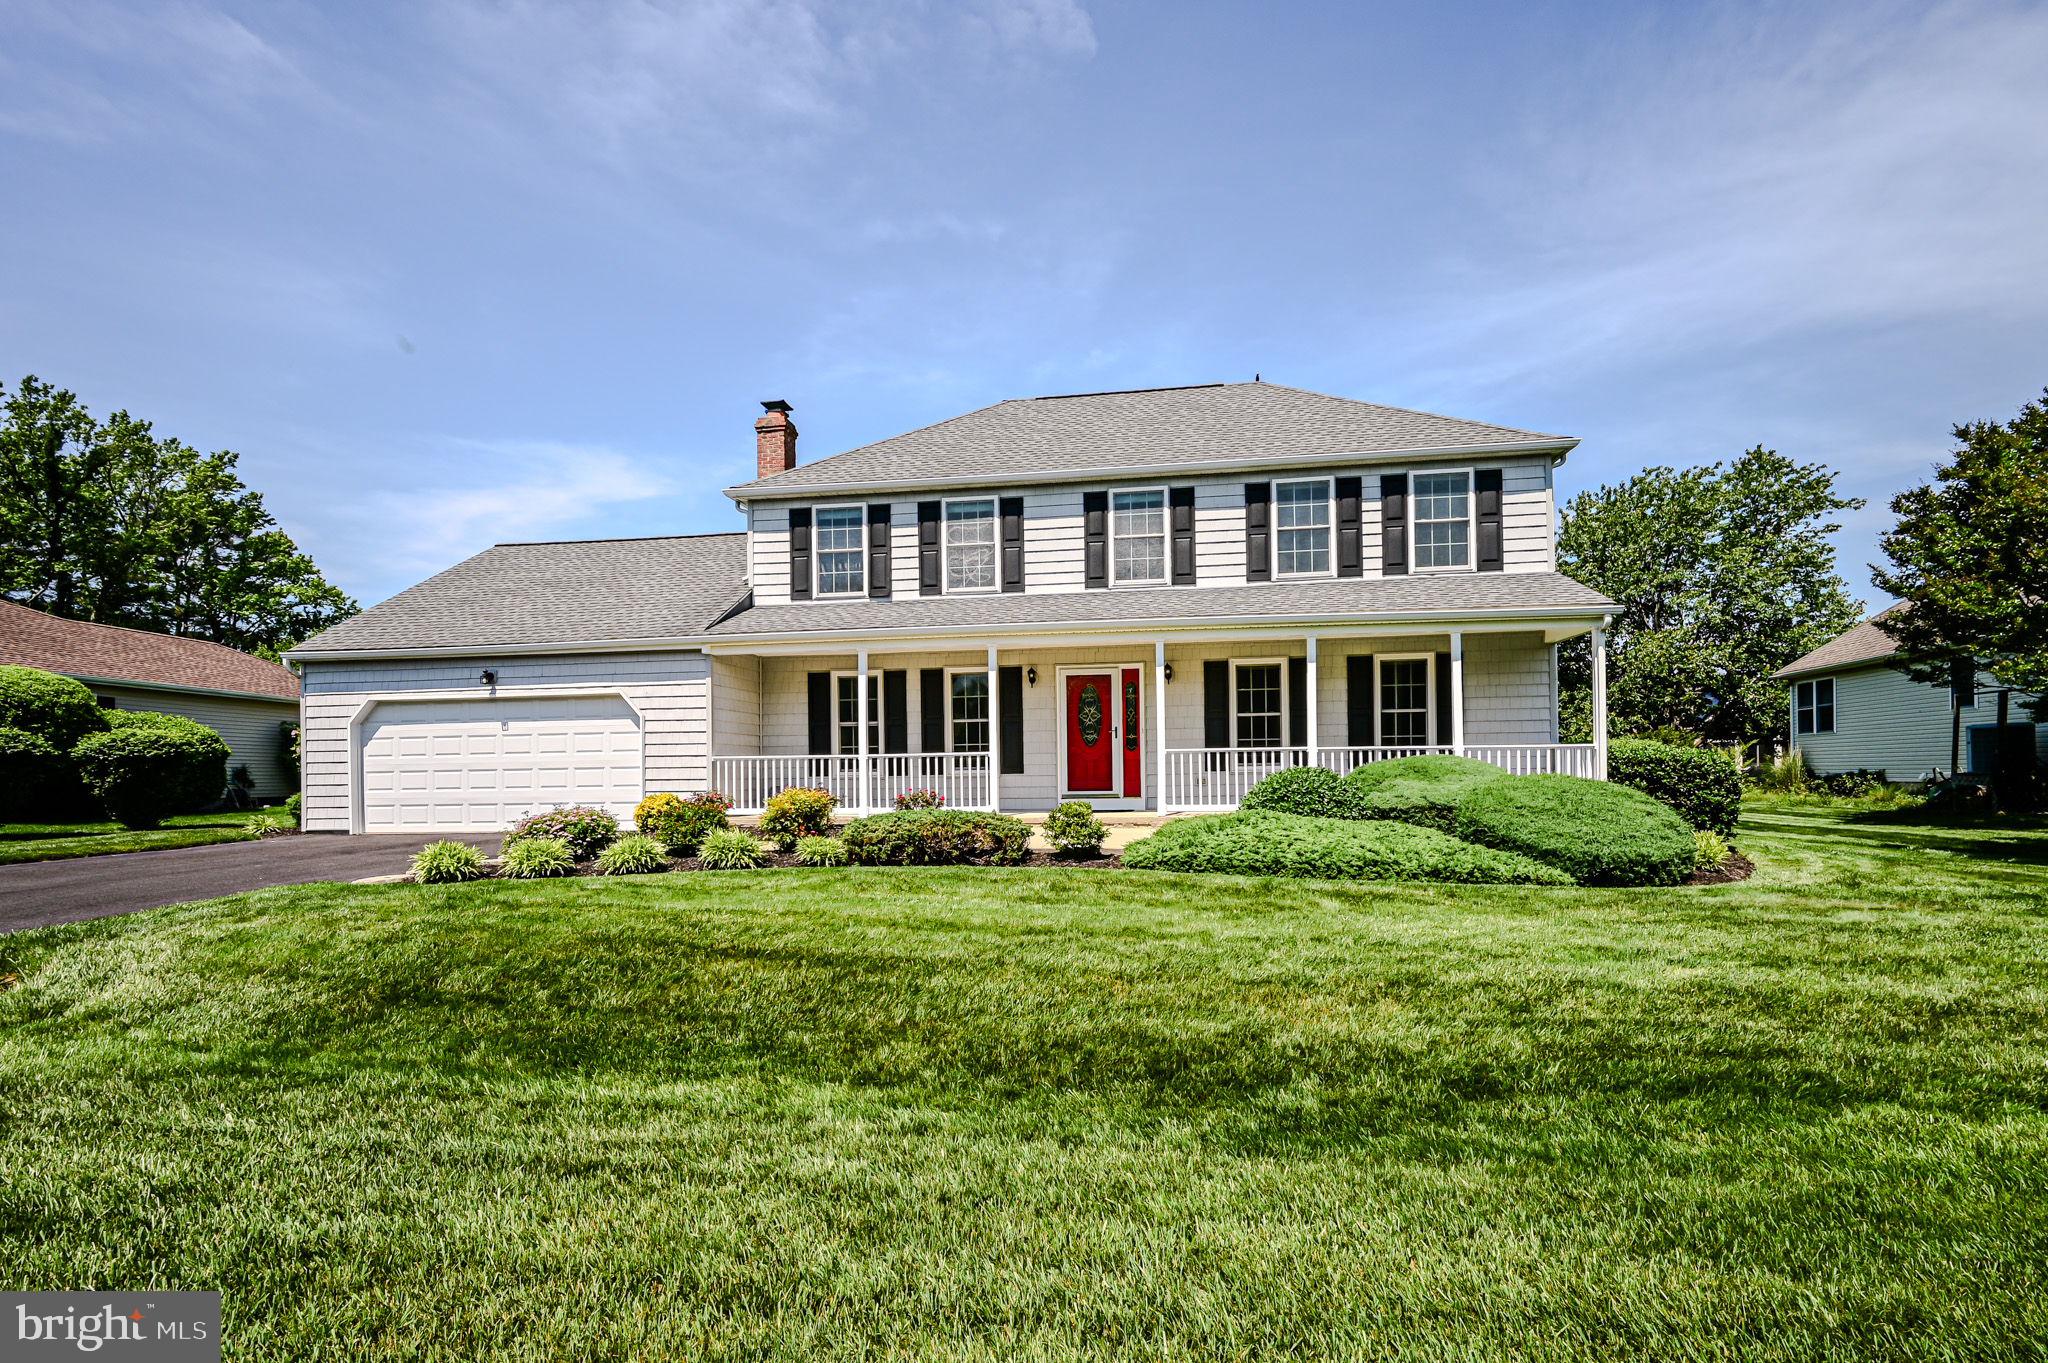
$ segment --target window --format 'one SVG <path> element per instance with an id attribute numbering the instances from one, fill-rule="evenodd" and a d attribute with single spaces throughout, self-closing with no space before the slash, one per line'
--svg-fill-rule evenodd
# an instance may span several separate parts
<path id="1" fill-rule="evenodd" d="M 992 591 L 997 588 L 996 508 L 992 500 L 947 501 L 944 512 L 945 590 L 949 593 Z"/>
<path id="2" fill-rule="evenodd" d="M 1331 572 L 1331 482 L 1325 479 L 1276 482 L 1272 490 L 1275 507 L 1275 573 L 1277 577 L 1327 575 Z"/>
<path id="3" fill-rule="evenodd" d="M 1166 494 L 1163 488 L 1113 492 L 1111 500 L 1112 581 L 1121 584 L 1164 584 L 1167 577 L 1167 535 Z"/>
<path id="4" fill-rule="evenodd" d="M 1414 476 L 1411 514 L 1415 566 L 1419 569 L 1462 568 L 1470 563 L 1470 476 L 1468 472 L 1418 474 Z"/>
<path id="5" fill-rule="evenodd" d="M 835 735 L 840 755 L 858 754 L 858 674 L 835 674 L 836 716 Z M 879 683 L 881 674 L 870 671 L 868 681 L 868 753 L 873 754 L 882 752 Z"/>
<path id="6" fill-rule="evenodd" d="M 1431 744 L 1432 659 L 1426 657 L 1380 658 L 1378 662 L 1379 743 L 1388 747 L 1422 747 Z"/>
<path id="7" fill-rule="evenodd" d="M 985 670 L 954 672 L 949 677 L 949 729 L 951 750 L 955 752 L 988 752 L 990 744 L 990 716 L 988 675 Z"/>
<path id="8" fill-rule="evenodd" d="M 864 510 L 861 506 L 818 507 L 814 517 L 816 572 L 816 594 L 820 596 L 855 595 L 865 592 Z"/>
<path id="9" fill-rule="evenodd" d="M 1834 678 L 1823 678 L 1815 680 L 1797 682 L 1795 690 L 1796 731 L 1801 734 L 1831 733 L 1835 731 L 1835 709 Z"/>
<path id="10" fill-rule="evenodd" d="M 1282 746 L 1285 730 L 1284 697 L 1284 663 L 1277 661 L 1233 663 L 1233 730 L 1238 748 L 1276 748 Z"/>

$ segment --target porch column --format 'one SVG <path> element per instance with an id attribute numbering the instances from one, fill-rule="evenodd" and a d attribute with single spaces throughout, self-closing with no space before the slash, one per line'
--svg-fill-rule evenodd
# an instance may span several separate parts
<path id="1" fill-rule="evenodd" d="M 1319 705 L 1319 636 L 1311 634 L 1306 636 L 1305 700 L 1307 707 L 1306 726 L 1307 766 L 1318 765 L 1319 731 L 1318 717 Z"/>
<path id="2" fill-rule="evenodd" d="M 1607 698 L 1607 660 L 1605 644 L 1605 625 L 1593 627 L 1590 642 L 1592 659 L 1591 724 L 1594 753 L 1595 777 L 1602 780 L 1607 779 L 1608 733 Z"/>
<path id="3" fill-rule="evenodd" d="M 857 676 L 856 681 L 857 703 L 857 740 L 858 806 L 863 813 L 873 808 L 868 741 L 868 698 L 869 654 L 864 647 L 857 650 Z"/>
<path id="4" fill-rule="evenodd" d="M 1164 813 L 1168 810 L 1167 797 L 1168 763 L 1167 752 L 1167 689 L 1165 647 L 1163 638 L 1155 641 L 1154 707 L 1156 734 L 1155 760 L 1156 780 L 1154 803 L 1155 812 Z"/>
<path id="5" fill-rule="evenodd" d="M 1463 756 L 1465 748 L 1465 701 L 1463 631 L 1453 629 L 1449 635 L 1451 710 L 1450 744 L 1456 755 Z"/>
<path id="6" fill-rule="evenodd" d="M 986 651 L 987 692 L 989 711 L 988 786 L 988 809 L 993 812 L 1000 810 L 1000 785 L 1002 762 L 1001 709 L 999 688 L 998 649 L 991 644 Z"/>

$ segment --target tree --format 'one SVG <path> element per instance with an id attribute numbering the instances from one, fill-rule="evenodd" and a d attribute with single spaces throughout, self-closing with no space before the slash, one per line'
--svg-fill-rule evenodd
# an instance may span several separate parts
<path id="1" fill-rule="evenodd" d="M 327 581 L 239 478 L 235 452 L 203 454 L 176 440 L 156 436 L 150 424 L 121 411 L 99 423 L 72 396 L 29 375 L 6 402 L 0 429 L 0 594 L 59 616 L 202 638 L 269 656 L 357 610 L 356 603 Z"/>
<path id="2" fill-rule="evenodd" d="M 1862 612 L 1837 572 L 1829 536 L 1840 529 L 1836 516 L 1863 503 L 1836 494 L 1834 472 L 1756 446 L 1728 465 L 1648 469 L 1625 482 L 1578 495 L 1566 507 L 1559 543 L 1560 570 L 1613 598 L 1621 608 L 1610 629 L 1610 724 L 1618 732 L 1678 730 L 1702 740 L 1748 744 L 1768 740 L 1784 729 L 1785 691 L 1771 673 L 1857 622 Z M 1590 722 L 1590 652 L 1583 640 L 1563 650 L 1560 660 L 1562 722 L 1567 732 L 1586 733 Z"/>
<path id="3" fill-rule="evenodd" d="M 2027 403 L 2010 423 L 1974 422 L 1952 428 L 1959 445 L 1929 484 L 1903 491 L 1890 503 L 1898 522 L 1879 542 L 1892 566 L 1872 568 L 1876 584 L 1910 606 L 1885 617 L 1880 626 L 1900 644 L 1902 667 L 1917 680 L 1946 683 L 1959 663 L 1990 671 L 2003 685 L 2035 693 L 2035 716 L 2048 718 L 2048 639 L 2048 389 L 2041 400 Z"/>

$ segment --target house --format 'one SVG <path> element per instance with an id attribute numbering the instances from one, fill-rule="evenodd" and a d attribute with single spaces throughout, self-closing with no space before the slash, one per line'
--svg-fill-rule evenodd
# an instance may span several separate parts
<path id="1" fill-rule="evenodd" d="M 1937 772 L 1991 772 L 2000 728 L 1999 685 L 1990 674 L 1977 672 L 1966 685 L 1914 681 L 1897 666 L 1898 645 L 1878 622 L 1905 607 L 1900 604 L 1869 618 L 1772 675 L 1788 685 L 1790 745 L 1814 772 L 1881 771 L 1893 783 L 1917 783 Z M 2011 752 L 2032 753 L 2036 761 L 2048 762 L 2048 727 L 2025 722 L 2031 694 L 2007 691 L 2004 733 Z"/>
<path id="2" fill-rule="evenodd" d="M 92 689 L 103 707 L 160 712 L 188 717 L 217 731 L 230 747 L 229 768 L 247 767 L 257 798 L 281 798 L 299 787 L 289 752 L 289 727 L 298 720 L 300 684 L 289 669 L 210 641 L 59 618 L 15 603 L 0 601 L 0 664 L 26 665 L 70 677 Z"/>
<path id="3" fill-rule="evenodd" d="M 791 785 L 828 787 L 848 809 L 884 807 L 905 788 L 935 788 L 951 805 L 1040 812 L 1069 797 L 1127 811 L 1229 808 L 1269 772 L 1310 761 L 1340 770 L 1391 755 L 1457 751 L 1520 771 L 1603 775 L 1605 745 L 1557 743 L 1557 644 L 1604 628 L 1614 603 L 1555 571 L 1554 471 L 1576 440 L 1254 382 L 1011 400 L 811 463 L 800 463 L 790 405 L 768 401 L 755 426 L 758 477 L 728 489 L 745 527 L 731 534 L 496 546 L 308 641 L 289 655 L 305 669 L 305 823 L 310 830 L 419 831 L 500 829 L 531 809 L 582 801 L 627 813 L 644 792 L 720 789 L 745 813 Z M 1604 734 L 1604 650 L 1596 649 L 1597 730 Z"/>

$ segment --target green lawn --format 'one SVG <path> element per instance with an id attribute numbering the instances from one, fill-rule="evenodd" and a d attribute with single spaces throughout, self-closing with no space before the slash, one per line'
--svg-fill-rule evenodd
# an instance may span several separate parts
<path id="1" fill-rule="evenodd" d="M 244 810 L 170 817 L 157 829 L 130 830 L 113 821 L 54 824 L 0 824 L 0 864 L 192 846 L 246 840 L 252 836 L 246 827 L 257 812 Z"/>
<path id="2" fill-rule="evenodd" d="M 1734 1359 L 2040 1357 L 2048 1313 L 2048 834 L 1857 824 L 1826 808 L 1781 805 L 1753 813 L 1741 842 L 1763 869 L 1742 886 L 1642 892 L 1281 883 L 1080 870 L 777 872 L 522 884 L 295 888 L 0 939 L 0 1087 L 0 1282 L 14 1288 L 157 1285 L 224 1289 L 229 1358 L 1121 1358 Z"/>

